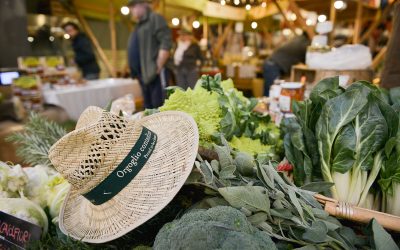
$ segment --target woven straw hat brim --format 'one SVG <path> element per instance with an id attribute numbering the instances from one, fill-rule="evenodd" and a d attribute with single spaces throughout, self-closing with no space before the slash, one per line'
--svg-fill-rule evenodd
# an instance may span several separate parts
<path id="1" fill-rule="evenodd" d="M 199 137 L 197 126 L 193 119 L 185 113 L 169 111 L 156 114 L 137 121 L 132 121 L 132 140 L 122 142 L 129 151 L 138 135 L 137 127 L 143 126 L 158 134 L 157 144 L 151 157 L 136 177 L 120 192 L 105 204 L 96 206 L 80 195 L 82 190 L 71 189 L 64 202 L 60 215 L 60 228 L 62 232 L 78 240 L 91 243 L 104 243 L 121 237 L 139 226 L 157 214 L 171 201 L 181 188 L 191 172 L 197 154 Z M 78 124 L 77 128 L 86 126 L 98 118 L 101 109 L 94 109 L 86 113 L 84 119 Z M 93 115 L 92 120 L 89 118 Z"/>

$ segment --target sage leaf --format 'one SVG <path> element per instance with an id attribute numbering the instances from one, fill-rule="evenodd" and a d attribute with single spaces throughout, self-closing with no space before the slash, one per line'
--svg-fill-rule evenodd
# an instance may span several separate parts
<path id="1" fill-rule="evenodd" d="M 292 203 L 296 209 L 302 220 L 305 221 L 304 218 L 303 208 L 302 207 L 297 197 L 295 192 L 292 188 L 288 188 L 288 194 L 290 199 Z"/>
<path id="2" fill-rule="evenodd" d="M 311 182 L 301 187 L 301 189 L 317 193 L 321 193 L 329 190 L 334 184 L 335 183 L 325 182 Z"/>
<path id="3" fill-rule="evenodd" d="M 245 176 L 252 176 L 255 168 L 253 157 L 246 153 L 240 152 L 239 152 L 235 158 L 234 162 L 235 162 L 237 169 L 239 172 L 241 174 Z"/>
<path id="4" fill-rule="evenodd" d="M 230 149 L 227 147 L 225 147 L 214 145 L 214 148 L 218 155 L 219 160 L 221 167 L 221 169 L 227 166 L 233 165 L 234 164 L 233 159 L 230 153 Z"/>
<path id="5" fill-rule="evenodd" d="M 262 187 L 256 186 L 241 186 L 237 187 L 227 187 L 218 189 L 219 193 L 224 197 L 224 199 L 228 201 L 230 205 L 234 207 L 239 209 L 244 207 L 253 212 L 264 212 L 269 214 L 270 210 L 270 201 L 266 193 L 266 189 Z"/>
<path id="6" fill-rule="evenodd" d="M 247 218 L 249 222 L 255 226 L 258 226 L 259 224 L 268 220 L 269 216 L 268 214 L 263 212 L 258 212 L 260 213 L 257 213 L 253 215 L 252 215 Z"/>
<path id="7" fill-rule="evenodd" d="M 323 222 L 319 221 L 314 221 L 311 227 L 306 229 L 304 234 L 303 235 L 303 239 L 307 241 L 315 243 L 319 243 L 326 242 L 327 240 L 328 234 L 327 236 L 328 230 L 328 229 L 326 225 Z"/>
<path id="8" fill-rule="evenodd" d="M 236 178 L 235 174 L 234 174 L 236 170 L 236 166 L 234 165 L 229 165 L 227 166 L 221 167 L 221 171 L 219 173 L 219 178 L 225 180 L 232 179 Z"/>

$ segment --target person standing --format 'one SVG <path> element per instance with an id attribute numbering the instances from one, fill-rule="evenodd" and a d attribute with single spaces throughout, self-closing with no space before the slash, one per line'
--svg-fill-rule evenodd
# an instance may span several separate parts
<path id="1" fill-rule="evenodd" d="M 269 96 L 269 90 L 274 81 L 279 78 L 283 75 L 289 74 L 293 65 L 303 62 L 304 64 L 306 55 L 307 49 L 311 42 L 308 36 L 305 32 L 300 36 L 298 36 L 283 45 L 272 53 L 272 54 L 265 62 L 263 67 L 264 83 L 264 96 Z"/>
<path id="2" fill-rule="evenodd" d="M 128 5 L 132 16 L 137 22 L 136 28 L 132 33 L 129 39 L 128 52 L 128 60 L 132 78 L 137 78 L 141 86 L 144 99 L 144 106 L 148 109 L 153 109 L 162 106 L 164 99 L 164 89 L 167 83 L 166 74 L 164 67 L 169 57 L 172 44 L 172 37 L 171 32 L 164 18 L 160 15 L 152 11 L 149 4 L 152 1 L 146 0 L 129 0 Z"/>
<path id="3" fill-rule="evenodd" d="M 203 59 L 202 55 L 201 50 L 191 31 L 185 29 L 179 30 L 179 35 L 177 48 L 174 55 L 174 61 L 176 68 L 177 85 L 185 90 L 189 87 L 193 89 L 196 83 L 199 78 L 199 67 Z"/>
<path id="4" fill-rule="evenodd" d="M 65 33 L 69 35 L 72 41 L 72 45 L 75 55 L 75 59 L 74 57 L 75 62 L 78 66 L 82 72 L 83 78 L 90 80 L 99 79 L 100 69 L 95 56 L 91 43 L 89 39 L 85 34 L 81 32 L 79 27 L 76 23 L 72 22 L 68 22 L 62 25 L 63 30 L 64 29 Z"/>

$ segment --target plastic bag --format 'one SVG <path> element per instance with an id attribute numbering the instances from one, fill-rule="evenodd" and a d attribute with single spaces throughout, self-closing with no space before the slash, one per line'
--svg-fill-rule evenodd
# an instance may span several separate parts
<path id="1" fill-rule="evenodd" d="M 315 69 L 338 70 L 360 70 L 368 68 L 372 65 L 372 57 L 369 48 L 363 45 L 345 45 L 341 47 L 336 49 L 335 49 L 330 52 L 323 53 L 319 52 L 307 52 L 306 57 L 306 64 L 311 68 Z"/>
<path id="2" fill-rule="evenodd" d="M 127 118 L 130 118 L 136 110 L 136 108 L 133 95 L 131 94 L 129 94 L 119 98 L 112 102 L 111 108 L 110 112 L 115 114 L 118 115 L 122 113 L 123 116 Z"/>

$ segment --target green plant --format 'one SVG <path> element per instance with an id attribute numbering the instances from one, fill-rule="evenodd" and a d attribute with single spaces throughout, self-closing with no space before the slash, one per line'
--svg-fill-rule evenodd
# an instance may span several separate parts
<path id="1" fill-rule="evenodd" d="M 156 250 L 173 249 L 191 249 L 196 250 L 211 249 L 231 250 L 238 249 L 269 249 L 273 250 L 277 248 L 269 236 L 263 233 L 251 225 L 244 214 L 238 210 L 227 206 L 219 206 L 206 210 L 195 210 L 187 213 L 181 218 L 165 225 L 157 235 L 153 248 Z"/>
<path id="2" fill-rule="evenodd" d="M 38 165 L 46 165 L 50 167 L 51 163 L 48 157 L 48 152 L 51 146 L 67 133 L 64 128 L 54 122 L 46 120 L 46 119 L 35 113 L 31 113 L 27 122 L 24 127 L 24 132 L 19 132 L 14 134 L 7 138 L 7 141 L 14 142 L 17 146 L 17 155 L 26 163 L 33 166 Z"/>
<path id="3" fill-rule="evenodd" d="M 399 120 L 395 110 L 390 104 L 389 94 L 385 91 L 366 82 L 362 81 L 354 83 L 346 90 L 339 87 L 338 77 L 324 79 L 314 88 L 309 99 L 303 102 L 295 103 L 293 109 L 297 118 L 285 121 L 285 137 L 284 141 L 286 157 L 294 167 L 294 178 L 297 185 L 307 184 L 322 177 L 325 181 L 337 184 L 330 189 L 334 198 L 360 206 L 370 206 L 371 202 L 367 201 L 371 194 L 371 189 L 377 177 L 382 166 L 382 151 L 387 141 L 398 133 Z"/>

